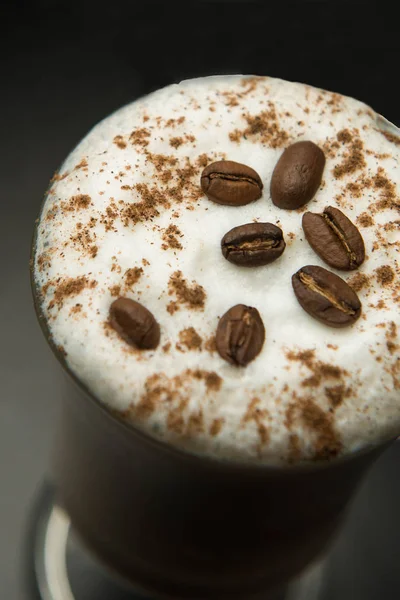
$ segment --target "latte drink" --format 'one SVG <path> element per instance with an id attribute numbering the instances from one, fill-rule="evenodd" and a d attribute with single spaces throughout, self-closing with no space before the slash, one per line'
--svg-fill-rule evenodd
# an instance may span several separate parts
<path id="1" fill-rule="evenodd" d="M 256 76 L 222 76 L 188 80 L 153 93 L 121 109 L 97 125 L 72 152 L 50 184 L 36 228 L 32 272 L 36 308 L 49 342 L 70 378 L 56 447 L 54 477 L 60 500 L 86 545 L 110 568 L 155 597 L 191 599 L 261 598 L 296 575 L 326 548 L 364 471 L 400 431 L 400 220 L 400 134 L 394 126 L 357 100 L 302 84 Z"/>

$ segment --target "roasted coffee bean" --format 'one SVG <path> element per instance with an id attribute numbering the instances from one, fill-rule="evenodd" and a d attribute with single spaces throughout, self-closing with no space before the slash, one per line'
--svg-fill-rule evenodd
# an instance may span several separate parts
<path id="1" fill-rule="evenodd" d="M 292 283 L 295 295 L 303 309 L 313 317 L 325 324 L 335 328 L 344 327 L 353 324 L 359 317 L 361 313 L 361 304 L 357 295 L 344 280 L 324 268 L 317 266 L 305 266 L 292 276 Z"/>
<path id="2" fill-rule="evenodd" d="M 263 185 L 261 179 L 255 170 L 245 165 L 232 161 L 217 161 L 207 166 L 203 171 L 201 178 L 201 187 L 203 191 L 211 201 L 221 204 L 235 206 L 242 206 L 254 201 L 261 197 Z"/>
<path id="3" fill-rule="evenodd" d="M 305 235 L 309 243 L 316 253 L 329 265 L 340 270 L 352 270 L 357 268 L 363 263 L 365 256 L 364 242 L 358 229 L 339 209 L 332 207 L 326 207 L 322 215 L 308 212 L 303 215 L 302 224 Z"/>
<path id="4" fill-rule="evenodd" d="M 151 312 L 142 305 L 132 299 L 121 297 L 112 303 L 109 312 L 110 324 L 127 343 L 140 349 L 153 349 L 158 346 L 160 339 L 160 327 Z"/>
<path id="5" fill-rule="evenodd" d="M 216 336 L 216 347 L 221 357 L 230 363 L 237 366 L 245 366 L 255 358 L 261 350 L 265 339 L 265 329 L 258 310 L 254 308 L 240 304 L 238 304 L 227 311 L 221 318 L 218 324 Z"/>
<path id="6" fill-rule="evenodd" d="M 223 256 L 231 263 L 241 266 L 254 267 L 268 264 L 280 257 L 285 248 L 282 230 L 278 227 L 270 223 L 250 223 L 233 228 L 221 239 L 221 247 Z"/>
<path id="7" fill-rule="evenodd" d="M 322 176 L 325 164 L 325 156 L 322 150 L 312 142 L 308 141 L 301 141 L 293 144 L 286 149 L 281 156 L 276 165 L 272 175 L 270 187 L 270 192 L 273 203 L 280 208 L 287 209 L 296 209 L 302 206 L 312 199 L 321 184 Z"/>

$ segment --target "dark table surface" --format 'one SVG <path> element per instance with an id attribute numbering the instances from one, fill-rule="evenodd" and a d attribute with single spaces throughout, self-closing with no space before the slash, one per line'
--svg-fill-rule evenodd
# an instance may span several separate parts
<path id="1" fill-rule="evenodd" d="M 1 263 L 0 458 L 0 600 L 27 600 L 23 554 L 30 508 L 45 476 L 59 404 L 60 389 L 55 364 L 36 323 L 31 303 L 28 270 L 30 240 L 34 221 L 47 183 L 62 160 L 89 128 L 114 109 L 155 88 L 187 77 L 217 73 L 258 73 L 298 80 L 358 97 L 400 125 L 400 104 L 397 92 L 399 46 L 398 26 L 382 4 L 327 2 L 281 2 L 272 8 L 260 3 L 195 2 L 183 7 L 156 3 L 136 8 L 129 2 L 112 2 L 106 14 L 97 3 L 89 1 L 79 4 L 47 1 L 14 4 L 0 20 L 6 26 L 0 41 L 0 124 L 1 215 L 0 224 Z M 399 597 L 400 579 L 398 540 L 400 532 L 400 443 L 388 450 L 371 471 L 353 504 L 334 556 L 335 564 L 327 600 L 388 600 Z"/>

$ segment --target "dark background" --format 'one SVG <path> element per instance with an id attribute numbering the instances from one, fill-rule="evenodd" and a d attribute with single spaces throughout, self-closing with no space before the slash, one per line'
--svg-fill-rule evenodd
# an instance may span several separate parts
<path id="1" fill-rule="evenodd" d="M 105 10 L 98 1 L 66 2 L 49 1 L 1 4 L 0 69 L 0 164 L 1 207 L 0 228 L 1 260 L 0 307 L 0 600 L 26 600 L 23 555 L 30 508 L 45 476 L 59 402 L 60 389 L 54 362 L 37 326 L 31 304 L 28 271 L 29 249 L 34 220 L 50 177 L 68 153 L 91 126 L 116 108 L 158 87 L 188 77 L 219 73 L 247 73 L 264 74 L 301 81 L 360 98 L 400 126 L 399 77 L 399 26 L 385 3 L 311 1 L 262 3 L 223 2 L 157 3 L 136 6 L 131 2 L 110 2 Z M 399 597 L 400 581 L 398 539 L 400 532 L 399 446 L 393 448 L 377 463 L 354 502 L 347 525 L 339 541 L 334 557 L 335 568 L 327 599 L 391 600 Z"/>

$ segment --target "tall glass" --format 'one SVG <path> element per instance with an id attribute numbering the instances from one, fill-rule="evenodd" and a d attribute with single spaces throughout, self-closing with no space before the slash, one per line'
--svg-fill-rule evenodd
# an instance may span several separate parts
<path id="1" fill-rule="evenodd" d="M 76 531 L 97 557 L 112 570 L 156 597 L 180 599 L 266 599 L 269 593 L 298 574 L 326 549 L 339 526 L 347 505 L 365 472 L 389 443 L 376 446 L 329 463 L 285 468 L 236 464 L 191 455 L 155 440 L 133 426 L 123 422 L 89 393 L 68 368 L 62 355 L 53 343 L 40 307 L 40 300 L 32 274 L 33 292 L 36 311 L 45 335 L 68 379 L 56 444 L 53 477 L 59 501 L 67 512 Z M 393 125 L 382 119 L 381 127 L 399 133 Z M 32 247 L 35 252 L 36 231 Z"/>

